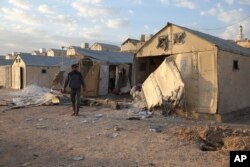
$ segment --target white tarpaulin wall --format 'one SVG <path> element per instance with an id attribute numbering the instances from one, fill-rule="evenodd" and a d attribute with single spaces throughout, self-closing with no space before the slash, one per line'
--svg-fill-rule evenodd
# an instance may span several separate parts
<path id="1" fill-rule="evenodd" d="M 109 80 L 109 66 L 107 65 L 101 65 L 100 68 L 100 75 L 99 90 L 99 95 L 106 95 L 108 94 Z"/>
<path id="2" fill-rule="evenodd" d="M 178 69 L 174 62 L 174 61 L 169 58 L 166 58 L 158 68 L 152 73 L 150 75 L 145 81 L 142 86 L 143 90 L 146 100 L 148 108 L 151 108 L 156 106 L 160 106 L 162 105 L 164 100 L 169 100 L 173 101 L 173 104 L 176 104 L 180 99 L 183 93 L 184 88 L 184 84 Z"/>

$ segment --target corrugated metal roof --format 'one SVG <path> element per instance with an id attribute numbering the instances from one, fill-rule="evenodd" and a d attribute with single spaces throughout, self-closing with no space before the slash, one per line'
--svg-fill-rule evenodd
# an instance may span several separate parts
<path id="1" fill-rule="evenodd" d="M 4 58 L 0 58 L 0 66 L 3 66 L 12 65 L 13 60 L 8 60 L 3 57 Z"/>
<path id="2" fill-rule="evenodd" d="M 177 26 L 197 36 L 210 42 L 214 44 L 219 48 L 222 50 L 238 54 L 246 56 L 250 56 L 250 49 L 245 48 L 238 45 L 234 42 L 233 42 L 216 37 L 205 33 L 190 29 L 176 25 Z"/>
<path id="3" fill-rule="evenodd" d="M 77 53 L 81 55 L 89 58 L 93 60 L 91 61 L 98 62 L 105 62 L 115 64 L 128 63 L 132 64 L 133 62 L 133 54 L 129 53 L 122 52 L 104 51 L 98 51 L 86 49 L 83 49 L 79 47 L 73 47 Z"/>
<path id="4" fill-rule="evenodd" d="M 65 65 L 71 65 L 77 63 L 78 63 L 78 59 L 72 58 L 59 57 L 41 56 L 37 56 L 25 53 L 20 53 L 19 55 L 23 61 L 24 61 L 27 66 L 37 66 L 54 67 L 59 67 L 63 64 L 62 63 Z"/>
<path id="5" fill-rule="evenodd" d="M 116 49 L 118 49 L 119 51 L 120 47 L 115 45 L 102 43 L 95 43 L 92 45 L 98 44 L 105 48 Z"/>
<path id="6" fill-rule="evenodd" d="M 48 51 L 52 51 L 61 52 L 66 52 L 66 50 L 58 49 L 57 49 L 52 48 L 48 49 Z"/>

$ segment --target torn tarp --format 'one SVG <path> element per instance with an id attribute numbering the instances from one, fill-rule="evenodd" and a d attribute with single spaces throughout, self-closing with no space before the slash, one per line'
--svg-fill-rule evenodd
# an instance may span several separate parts
<path id="1" fill-rule="evenodd" d="M 183 94 L 184 86 L 181 76 L 174 61 L 169 58 L 166 58 L 158 68 L 152 73 L 150 75 L 143 84 L 142 87 L 144 93 L 148 108 L 152 108 L 157 106 L 168 105 L 169 108 L 174 108 L 179 102 Z"/>
<path id="2" fill-rule="evenodd" d="M 49 104 L 53 103 L 53 102 L 57 96 L 56 95 L 51 93 L 50 90 L 50 89 L 44 87 L 40 87 L 36 85 L 30 85 L 28 86 L 22 90 L 12 93 L 11 94 L 13 97 L 13 102 L 15 106 L 34 106 L 32 105 L 37 106 L 45 104 Z"/>

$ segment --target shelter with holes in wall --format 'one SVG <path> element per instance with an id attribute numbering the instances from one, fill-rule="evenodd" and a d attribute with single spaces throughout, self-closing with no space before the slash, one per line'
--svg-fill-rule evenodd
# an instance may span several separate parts
<path id="1" fill-rule="evenodd" d="M 207 34 L 170 23 L 169 23 L 157 33 L 148 41 L 143 46 L 136 54 L 135 74 L 137 83 L 143 83 L 148 76 L 159 67 L 159 66 L 166 58 L 174 61 L 180 73 L 184 83 L 185 95 L 185 99 L 187 110 L 201 113 L 216 114 L 224 114 L 250 107 L 250 67 L 250 50 L 229 41 Z"/>

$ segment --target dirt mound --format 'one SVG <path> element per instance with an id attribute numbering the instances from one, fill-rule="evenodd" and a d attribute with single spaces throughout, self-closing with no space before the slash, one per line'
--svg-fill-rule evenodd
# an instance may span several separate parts
<path id="1" fill-rule="evenodd" d="M 250 136 L 240 137 L 233 137 L 235 136 L 231 137 L 224 138 L 224 145 L 222 149 L 223 150 L 229 150 L 233 151 L 236 150 L 234 151 L 243 150 L 250 150 Z"/>
<path id="2" fill-rule="evenodd" d="M 185 129 L 182 129 L 177 132 L 180 136 L 181 139 L 186 140 L 190 142 L 194 142 L 199 144 L 201 150 L 205 151 L 230 150 L 249 150 L 250 148 L 250 130 L 238 129 L 233 129 L 228 127 L 218 126 L 209 126 L 205 128 L 197 127 Z"/>

